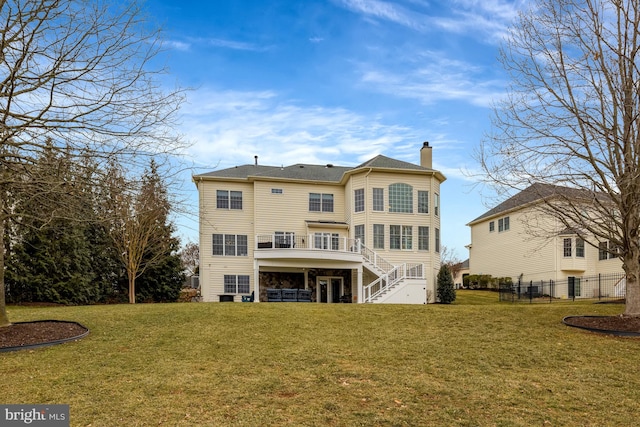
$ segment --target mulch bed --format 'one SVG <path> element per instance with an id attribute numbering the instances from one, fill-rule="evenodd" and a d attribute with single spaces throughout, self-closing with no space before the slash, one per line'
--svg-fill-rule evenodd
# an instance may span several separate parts
<path id="1" fill-rule="evenodd" d="M 616 316 L 571 316 L 564 319 L 564 323 L 568 325 L 600 331 L 613 333 L 618 332 L 638 333 L 640 337 L 640 318 L 636 317 L 629 317 L 621 315 Z"/>
<path id="2" fill-rule="evenodd" d="M 75 322 L 53 321 L 43 321 L 16 323 L 10 325 L 6 327 L 0 327 L 0 349 L 14 347 L 28 346 L 49 343 L 81 336 L 87 333 L 88 329 Z"/>

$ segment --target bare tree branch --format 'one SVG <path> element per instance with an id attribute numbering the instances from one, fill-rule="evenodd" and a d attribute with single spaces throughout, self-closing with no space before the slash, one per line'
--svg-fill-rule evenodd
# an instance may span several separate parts
<path id="1" fill-rule="evenodd" d="M 625 315 L 640 316 L 640 14 L 640 4 L 634 0 L 541 0 L 535 8 L 520 15 L 502 49 L 500 59 L 512 79 L 508 95 L 496 104 L 493 124 L 494 132 L 482 144 L 476 155 L 484 172 L 484 182 L 501 188 L 522 189 L 536 183 L 546 183 L 567 187 L 576 191 L 540 195 L 545 202 L 541 210 L 558 220 L 562 227 L 574 230 L 590 244 L 597 247 L 600 241 L 610 241 L 622 261 L 627 277 L 627 300 Z M 547 230 L 537 232 L 556 233 L 561 230 Z"/>

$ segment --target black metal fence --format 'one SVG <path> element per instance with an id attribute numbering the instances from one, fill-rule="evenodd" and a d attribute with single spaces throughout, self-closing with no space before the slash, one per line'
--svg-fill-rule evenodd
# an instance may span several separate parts
<path id="1" fill-rule="evenodd" d="M 625 298 L 626 292 L 626 277 L 622 272 L 613 274 L 600 274 L 592 276 L 581 276 L 569 277 L 565 280 L 557 281 L 552 280 L 524 281 L 520 281 L 512 285 L 502 285 L 499 290 L 500 301 L 539 303 L 572 300 L 620 300 Z"/>

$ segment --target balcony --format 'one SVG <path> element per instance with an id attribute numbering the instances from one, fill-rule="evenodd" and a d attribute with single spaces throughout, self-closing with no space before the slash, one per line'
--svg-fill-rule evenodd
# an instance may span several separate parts
<path id="1" fill-rule="evenodd" d="M 362 262 L 361 248 L 358 240 L 323 234 L 312 234 L 303 236 L 288 234 L 274 234 L 270 235 L 256 235 L 256 246 L 254 252 L 254 258 L 259 259 L 272 259 L 277 258 L 300 259 L 325 259 L 358 262 Z"/>

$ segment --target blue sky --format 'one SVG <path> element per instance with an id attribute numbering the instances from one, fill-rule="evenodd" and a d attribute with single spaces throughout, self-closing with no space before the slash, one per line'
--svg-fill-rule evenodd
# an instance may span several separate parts
<path id="1" fill-rule="evenodd" d="M 177 84 L 192 88 L 181 111 L 181 131 L 191 144 L 185 156 L 195 167 L 184 179 L 184 189 L 192 210 L 197 210 L 197 193 L 189 175 L 253 162 L 256 154 L 263 165 L 311 163 L 354 166 L 379 154 L 419 164 L 419 149 L 426 140 L 433 148 L 434 167 L 448 176 L 441 189 L 442 219 L 442 242 L 461 259 L 466 259 L 470 233 L 465 224 L 486 211 L 490 203 L 462 170 L 478 170 L 472 154 L 490 128 L 491 104 L 505 93 L 508 81 L 497 59 L 500 40 L 524 3 L 520 1 L 488 0 L 408 0 L 390 1 L 368 0 L 320 0 L 286 1 L 231 0 L 225 1 L 146 0 L 150 16 L 163 27 L 166 51 L 163 58 Z M 197 224 L 194 217 L 185 216 L 177 218 L 183 240 L 197 241 Z"/>

